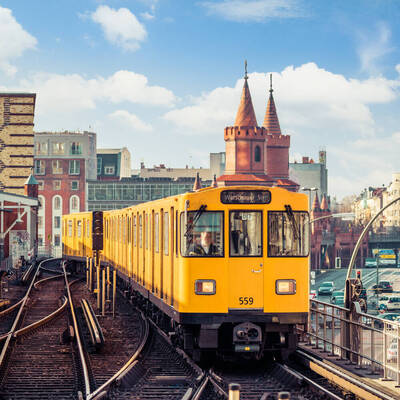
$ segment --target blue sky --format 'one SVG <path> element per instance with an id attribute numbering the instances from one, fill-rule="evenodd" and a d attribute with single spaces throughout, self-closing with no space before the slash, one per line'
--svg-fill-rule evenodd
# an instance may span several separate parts
<path id="1" fill-rule="evenodd" d="M 144 160 L 146 166 L 163 163 L 171 167 L 190 165 L 207 167 L 209 152 L 224 151 L 223 128 L 233 124 L 241 93 L 244 59 L 248 60 L 249 82 L 258 121 L 261 125 L 267 98 L 267 75 L 273 73 L 275 98 L 282 131 L 291 135 L 290 160 L 300 159 L 303 154 L 316 158 L 319 148 L 326 147 L 329 173 L 329 193 L 340 198 L 361 191 L 364 187 L 389 184 L 392 172 L 400 172 L 400 97 L 400 4 L 399 0 L 325 1 L 287 0 L 62 0 L 56 1 L 0 0 L 0 90 L 37 92 L 35 131 L 90 130 L 98 133 L 98 147 L 128 147 L 132 154 L 134 169 Z"/>

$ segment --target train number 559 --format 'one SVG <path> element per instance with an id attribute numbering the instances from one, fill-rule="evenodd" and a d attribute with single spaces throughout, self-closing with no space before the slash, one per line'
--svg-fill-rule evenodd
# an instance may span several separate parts
<path id="1" fill-rule="evenodd" d="M 254 301 L 253 298 L 254 297 L 239 297 L 239 304 L 242 305 L 252 305 Z"/>

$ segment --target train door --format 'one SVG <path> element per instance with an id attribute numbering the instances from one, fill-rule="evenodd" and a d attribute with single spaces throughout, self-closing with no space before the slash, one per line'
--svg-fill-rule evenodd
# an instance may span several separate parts
<path id="1" fill-rule="evenodd" d="M 173 298 L 174 278 L 174 236 L 175 238 L 174 229 L 174 209 L 172 206 L 170 209 L 170 258 L 170 305 L 173 305 Z"/>
<path id="2" fill-rule="evenodd" d="M 137 214 L 133 215 L 133 277 L 135 281 L 139 278 L 137 276 L 138 266 L 138 257 L 139 251 L 138 253 L 137 228 Z"/>
<path id="3" fill-rule="evenodd" d="M 161 213 L 157 212 L 154 215 L 154 271 L 155 289 L 155 293 L 158 294 L 160 290 L 160 284 L 161 280 L 160 273 L 161 258 L 160 251 L 160 214 Z"/>
<path id="4" fill-rule="evenodd" d="M 264 305 L 263 297 L 264 293 L 264 274 L 263 243 L 262 211 L 254 210 L 231 210 L 227 221 L 229 236 L 229 270 L 228 274 L 229 286 L 229 309 L 263 309 Z"/>
<path id="5" fill-rule="evenodd" d="M 165 226 L 165 217 L 164 219 L 165 214 L 163 209 L 160 210 L 161 233 L 161 237 L 160 242 L 161 246 L 160 263 L 160 297 L 164 299 L 164 262 L 165 262 L 164 258 L 165 248 L 164 250 L 165 242 L 164 238 Z"/>
<path id="6" fill-rule="evenodd" d="M 151 268 L 151 290 L 153 294 L 155 290 L 155 272 L 154 267 L 155 259 L 155 248 L 154 244 L 155 240 L 154 241 L 155 231 L 155 214 L 154 210 L 152 210 L 151 219 Z"/>

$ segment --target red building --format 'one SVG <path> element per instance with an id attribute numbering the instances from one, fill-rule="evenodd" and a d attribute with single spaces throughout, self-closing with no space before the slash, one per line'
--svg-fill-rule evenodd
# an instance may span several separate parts
<path id="1" fill-rule="evenodd" d="M 224 139 L 226 143 L 226 156 L 225 173 L 217 179 L 219 186 L 248 185 L 279 186 L 294 191 L 298 191 L 299 185 L 289 179 L 289 158 L 290 136 L 281 134 L 279 122 L 273 97 L 272 80 L 263 126 L 258 126 L 247 81 L 248 77 L 246 69 L 244 79 L 244 86 L 234 126 L 226 127 L 224 131 Z"/>
<path id="2" fill-rule="evenodd" d="M 324 195 L 320 204 L 318 194 L 316 194 L 311 208 L 310 219 L 312 221 L 311 228 L 311 263 L 312 269 L 325 269 L 338 267 L 342 266 L 347 268 L 354 248 L 364 227 L 356 224 L 350 221 L 337 218 L 332 218 L 332 213 L 329 207 L 327 199 Z M 356 267 L 360 267 L 364 265 L 364 260 L 368 253 L 368 239 L 365 237 L 356 258 Z"/>
<path id="3" fill-rule="evenodd" d="M 0 253 L 1 269 L 6 269 L 14 265 L 17 259 L 21 256 L 27 258 L 31 255 L 36 254 L 37 246 L 37 226 L 38 204 L 38 186 L 34 177 L 31 174 L 24 186 L 25 190 L 25 196 L 4 192 L 0 192 L 1 211 L 0 232 Z"/>
<path id="4" fill-rule="evenodd" d="M 80 133 L 76 132 L 48 133 L 35 133 L 35 148 L 34 173 L 39 185 L 39 198 L 40 204 L 38 222 L 38 241 L 40 251 L 57 255 L 61 254 L 61 225 L 62 214 L 85 211 L 87 207 L 86 180 L 91 179 L 96 179 L 97 174 L 96 163 L 96 134 L 89 132 Z"/>

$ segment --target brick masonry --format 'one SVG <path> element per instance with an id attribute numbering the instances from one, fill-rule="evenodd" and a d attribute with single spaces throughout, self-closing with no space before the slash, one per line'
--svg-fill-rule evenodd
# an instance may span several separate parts
<path id="1" fill-rule="evenodd" d="M 0 93 L 0 190 L 20 195 L 24 195 L 24 183 L 30 174 L 33 166 L 33 135 L 34 117 L 36 94 L 30 93 Z"/>

